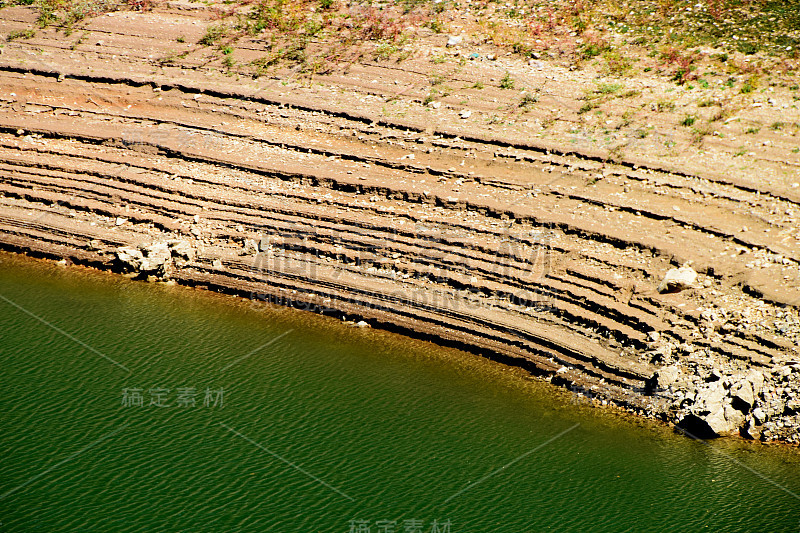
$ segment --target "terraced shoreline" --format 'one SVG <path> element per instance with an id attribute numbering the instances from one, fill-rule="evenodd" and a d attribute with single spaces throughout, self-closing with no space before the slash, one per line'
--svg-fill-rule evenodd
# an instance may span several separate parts
<path id="1" fill-rule="evenodd" d="M 457 117 L 431 119 L 412 94 L 393 89 L 413 68 L 397 73 L 397 65 L 353 65 L 350 76 L 334 74 L 287 90 L 280 75 L 268 83 L 219 75 L 198 65 L 155 69 L 149 50 L 166 47 L 161 37 L 99 20 L 94 30 L 107 36 L 71 58 L 57 35 L 7 46 L 0 60 L 0 245 L 5 249 L 105 269 L 135 271 L 121 259 L 121 250 L 168 242 L 185 243 L 192 251 L 155 269 L 129 273 L 236 294 L 258 305 L 291 305 L 450 344 L 519 366 L 603 404 L 613 403 L 674 424 L 696 414 L 717 393 L 730 432 L 768 441 L 800 442 L 800 269 L 800 191 L 787 182 L 746 173 L 714 172 L 701 163 L 683 165 L 640 154 L 612 161 L 604 151 L 525 136 L 525 130 L 486 130 Z M 689 262 L 700 275 L 696 288 L 670 294 L 655 291 L 668 269 Z M 400 118 L 380 113 L 388 98 L 409 101 L 409 112 Z M 28 16 L 23 8 L 8 9 L 8 26 Z M 752 400 L 743 407 L 741 388 L 749 386 Z M 49 54 L 35 54 L 34 46 L 51 46 Z M 180 13 L 184 27 L 197 15 Z"/>

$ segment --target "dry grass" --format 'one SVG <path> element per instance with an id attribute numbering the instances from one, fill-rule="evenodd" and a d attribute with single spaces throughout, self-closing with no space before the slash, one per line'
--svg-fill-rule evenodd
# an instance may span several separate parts
<path id="1" fill-rule="evenodd" d="M 213 47 L 224 39 L 233 42 L 242 37 L 256 37 L 271 44 L 265 56 L 251 65 L 251 74 L 259 75 L 276 65 L 300 65 L 305 70 L 324 70 L 364 58 L 382 61 L 402 60 L 411 54 L 408 45 L 422 30 L 440 32 L 453 28 L 471 31 L 470 39 L 504 48 L 518 55 L 545 55 L 566 65 L 581 67 L 593 66 L 606 75 L 623 79 L 643 72 L 663 76 L 679 85 L 708 84 L 699 74 L 711 64 L 714 70 L 739 79 L 737 87 L 744 95 L 759 87 L 751 81 L 766 73 L 796 76 L 800 66 L 800 0 L 513 0 L 506 2 L 491 0 L 392 0 L 382 3 L 357 0 L 228 0 L 210 4 L 216 22 L 199 44 Z M 39 11 L 39 26 L 58 26 L 68 33 L 85 18 L 117 9 L 149 10 L 165 0 L 0 0 L 3 5 L 33 3 Z M 226 34 L 213 33 L 223 26 Z"/>

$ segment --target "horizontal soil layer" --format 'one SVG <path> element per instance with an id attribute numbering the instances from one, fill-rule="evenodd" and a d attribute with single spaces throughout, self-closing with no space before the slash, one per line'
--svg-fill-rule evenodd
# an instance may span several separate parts
<path id="1" fill-rule="evenodd" d="M 117 14 L 88 22 L 86 44 L 72 52 L 67 39 L 53 32 L 8 44 L 0 58 L 0 247 L 107 269 L 132 270 L 120 257 L 120 248 L 142 248 L 168 241 L 187 242 L 193 252 L 146 275 L 247 297 L 258 304 L 295 306 L 450 344 L 525 368 L 581 393 L 675 423 L 690 413 L 689 394 L 718 379 L 731 379 L 753 369 L 766 377 L 765 391 L 743 411 L 748 436 L 796 441 L 798 436 L 794 373 L 800 339 L 800 189 L 792 186 L 798 166 L 767 151 L 753 160 L 765 173 L 739 169 L 724 144 L 712 159 L 688 151 L 683 162 L 636 150 L 614 160 L 601 148 L 533 135 L 522 121 L 513 127 L 489 129 L 475 120 L 487 100 L 512 97 L 493 86 L 472 107 L 431 109 L 420 100 L 420 79 L 436 67 L 427 62 L 353 64 L 348 72 L 316 77 L 311 84 L 280 76 L 267 81 L 224 75 L 201 61 L 164 69 L 153 58 L 170 48 L 174 35 L 202 35 L 206 22 L 201 11 L 170 10 L 143 15 Z M 687 262 L 700 274 L 693 288 L 663 295 L 656 290 L 667 270 Z M 15 28 L 36 18 L 28 8 L 6 8 L 0 26 Z M 666 366 L 678 368 L 684 377 L 659 389 L 653 377 Z M 388 101 L 407 104 L 402 117 L 383 113 Z M 562 76 L 565 87 L 581 83 L 556 67 L 546 76 Z M 152 31 L 154 19 L 170 24 L 169 33 Z M 494 65 L 470 75 L 489 78 Z"/>

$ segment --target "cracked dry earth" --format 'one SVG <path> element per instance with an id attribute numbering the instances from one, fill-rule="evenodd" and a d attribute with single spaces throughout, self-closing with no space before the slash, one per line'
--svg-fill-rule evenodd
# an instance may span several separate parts
<path id="1" fill-rule="evenodd" d="M 678 169 L 653 157 L 610 162 L 593 151 L 532 141 L 524 132 L 487 131 L 458 118 L 429 120 L 423 111 L 396 120 L 380 115 L 386 95 L 360 78 L 331 75 L 308 87 L 225 76 L 203 67 L 160 69 L 149 58 L 164 37 L 127 23 L 115 27 L 102 17 L 104 44 L 89 43 L 84 52 L 70 58 L 65 40 L 55 34 L 7 46 L 0 60 L 0 246 L 8 250 L 225 292 L 254 300 L 254 305 L 290 305 L 446 343 L 520 367 L 604 405 L 614 405 L 672 423 L 697 436 L 737 434 L 766 441 L 800 442 L 800 229 L 800 190 L 756 176 Z M 656 289 L 668 270 L 687 263 L 700 274 L 692 287 L 661 295 Z M 403 79 L 396 66 L 354 65 L 365 79 Z M 184 25 L 196 24 L 196 12 L 170 15 Z M 3 11 L 23 20 L 30 12 L 17 8 Z"/>

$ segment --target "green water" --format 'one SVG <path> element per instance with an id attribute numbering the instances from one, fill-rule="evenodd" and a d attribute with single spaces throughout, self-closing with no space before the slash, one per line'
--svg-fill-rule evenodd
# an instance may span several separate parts
<path id="1" fill-rule="evenodd" d="M 385 532 L 670 531 L 799 531 L 800 523 L 800 460 L 797 451 L 723 440 L 706 445 L 673 435 L 668 429 L 610 412 L 573 404 L 568 394 L 526 378 L 522 373 L 463 353 L 377 331 L 347 327 L 335 320 L 286 309 L 253 309 L 241 300 L 183 288 L 134 282 L 105 274 L 41 263 L 0 254 L 0 429 L 0 531 Z M 143 406 L 123 405 L 123 389 L 142 389 Z M 155 388 L 169 389 L 166 408 L 148 404 L 159 397 Z M 191 391 L 182 391 L 186 405 L 178 406 L 178 388 L 196 388 L 193 407 Z M 206 387 L 213 393 L 204 406 Z"/>

